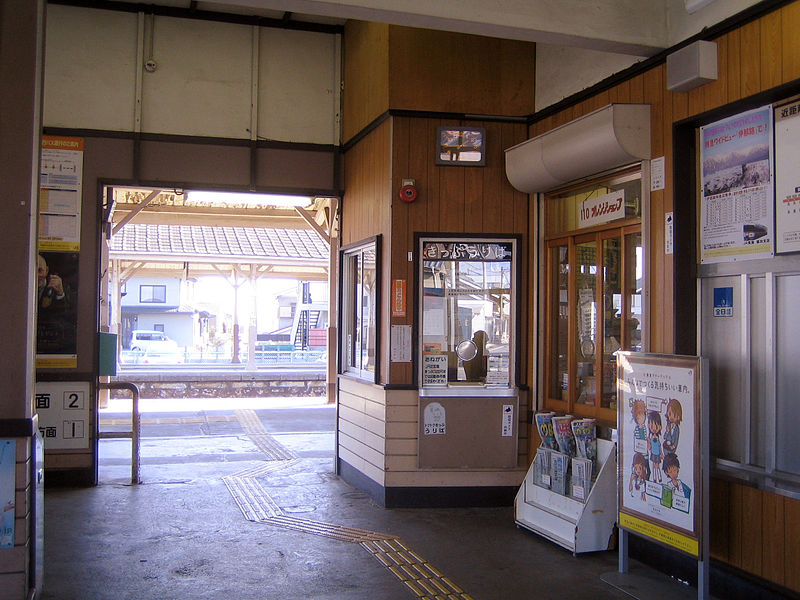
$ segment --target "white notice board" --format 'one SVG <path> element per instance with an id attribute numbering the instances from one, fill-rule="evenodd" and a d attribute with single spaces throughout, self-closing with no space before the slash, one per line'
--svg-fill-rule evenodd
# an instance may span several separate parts
<path id="1" fill-rule="evenodd" d="M 776 253 L 800 251 L 800 101 L 795 101 L 775 108 L 775 205 L 776 241 Z"/>
<path id="2" fill-rule="evenodd" d="M 39 418 L 39 427 L 46 450 L 61 449 L 88 449 L 91 437 L 90 424 L 90 400 L 91 386 L 89 382 L 36 382 L 35 405 Z"/>

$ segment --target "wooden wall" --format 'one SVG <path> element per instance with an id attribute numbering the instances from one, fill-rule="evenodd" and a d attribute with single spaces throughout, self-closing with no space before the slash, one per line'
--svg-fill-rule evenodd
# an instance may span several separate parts
<path id="1" fill-rule="evenodd" d="M 526 116 L 534 112 L 534 89 L 535 45 L 527 42 L 440 31 L 393 26 L 389 30 L 389 95 L 391 109 L 448 112 L 483 115 Z"/>
<path id="2" fill-rule="evenodd" d="M 344 88 L 342 96 L 344 109 L 343 113 L 342 138 L 345 143 L 388 109 L 389 105 L 388 67 L 389 59 L 388 47 L 389 25 L 356 21 L 346 21 L 343 50 L 344 63 L 343 84 Z"/>
<path id="3" fill-rule="evenodd" d="M 470 35 L 354 21 L 348 21 L 345 27 L 344 45 L 343 142 L 347 142 L 388 109 L 482 115 L 527 116 L 535 110 L 534 96 L 535 47 L 533 43 Z"/>
<path id="4" fill-rule="evenodd" d="M 387 120 L 352 148 L 345 154 L 344 171 L 345 193 L 342 200 L 341 215 L 341 245 L 346 246 L 380 234 L 388 237 L 391 219 L 389 198 L 390 190 L 391 123 Z M 389 241 L 385 237 L 383 241 L 385 255 Z"/>
<path id="5" fill-rule="evenodd" d="M 672 353 L 675 347 L 672 291 L 674 276 L 671 258 L 664 255 L 664 214 L 674 209 L 673 187 L 672 132 L 674 123 L 800 78 L 800 46 L 797 42 L 800 25 L 800 2 L 794 2 L 717 39 L 719 77 L 717 81 L 685 93 L 668 92 L 666 85 L 666 67 L 662 65 L 535 124 L 529 133 L 533 137 L 612 102 L 646 103 L 651 105 L 651 121 L 652 157 L 666 157 L 666 186 L 664 190 L 651 193 L 649 274 L 650 280 L 649 316 L 650 320 L 650 351 Z M 800 571 L 795 567 L 800 546 L 800 502 L 739 484 L 713 480 L 711 497 L 711 540 L 712 556 L 733 566 L 796 591 L 800 591 Z"/>
<path id="6" fill-rule="evenodd" d="M 797 567 L 800 554 L 800 501 L 731 482 L 713 479 L 711 488 L 711 556 L 738 568 L 795 591 L 800 591 L 800 571 Z"/>
<path id="7" fill-rule="evenodd" d="M 439 125 L 462 125 L 467 123 L 425 118 L 393 117 L 391 279 L 405 279 L 408 283 L 407 316 L 391 318 L 391 325 L 412 325 L 416 312 L 413 300 L 414 264 L 408 261 L 408 252 L 414 251 L 414 234 L 428 232 L 484 234 L 519 234 L 523 236 L 519 250 L 519 269 L 526 269 L 528 264 L 528 196 L 514 189 L 506 180 L 504 150 L 528 138 L 525 124 L 469 121 L 468 125 L 485 127 L 487 155 L 485 167 L 439 166 L 435 165 L 436 130 Z M 387 382 L 393 384 L 414 384 L 410 363 L 393 363 Z M 415 179 L 419 197 L 412 204 L 401 201 L 398 195 L 403 179 Z M 527 316 L 528 277 L 522 277 L 521 304 L 521 331 L 526 332 Z M 521 340 L 521 365 L 528 362 L 527 345 L 524 334 Z M 383 342 L 388 349 L 388 328 L 384 329 Z M 523 368 L 521 385 L 527 384 L 527 372 Z"/>
<path id="8" fill-rule="evenodd" d="M 339 406 L 337 423 L 338 433 L 338 457 L 381 486 L 385 485 L 386 467 L 386 451 L 387 417 L 385 391 L 379 386 L 366 384 L 347 377 L 339 377 L 338 402 Z"/>

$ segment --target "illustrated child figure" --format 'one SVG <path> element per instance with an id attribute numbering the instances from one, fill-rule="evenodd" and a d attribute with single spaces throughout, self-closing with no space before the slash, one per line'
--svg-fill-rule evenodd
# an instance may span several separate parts
<path id="1" fill-rule="evenodd" d="M 648 467 L 647 460 L 644 455 L 636 451 L 633 456 L 632 471 L 629 483 L 629 491 L 633 497 L 635 488 L 637 494 L 641 490 L 641 499 L 645 501 L 646 484 L 648 473 Z"/>
<path id="2" fill-rule="evenodd" d="M 679 460 L 676 454 L 672 453 L 666 453 L 663 459 L 663 470 L 669 480 L 667 486 L 671 488 L 673 496 L 678 496 L 688 498 L 691 492 L 691 488 L 678 479 L 680 464 Z"/>
<path id="3" fill-rule="evenodd" d="M 635 424 L 634 431 L 634 451 L 647 456 L 647 430 L 645 426 L 646 416 L 646 408 L 643 400 L 634 400 L 632 407 L 632 416 Z"/>
<path id="4" fill-rule="evenodd" d="M 663 447 L 665 455 L 671 453 L 676 453 L 680 434 L 680 426 L 682 419 L 682 407 L 679 401 L 673 398 L 669 400 L 666 411 L 666 426 L 663 438 Z"/>
<path id="5" fill-rule="evenodd" d="M 661 442 L 662 422 L 660 413 L 656 411 L 650 411 L 647 416 L 649 432 L 649 457 L 651 465 L 652 477 L 652 481 L 658 482 L 662 481 L 661 473 L 662 449 Z"/>

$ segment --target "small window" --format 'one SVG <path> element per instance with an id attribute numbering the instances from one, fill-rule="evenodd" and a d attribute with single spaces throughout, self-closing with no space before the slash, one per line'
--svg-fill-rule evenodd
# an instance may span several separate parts
<path id="1" fill-rule="evenodd" d="M 154 323 L 153 328 L 156 331 L 163 332 L 165 331 L 165 327 L 164 324 L 155 324 Z"/>
<path id="2" fill-rule="evenodd" d="M 140 303 L 166 303 L 166 285 L 140 285 Z"/>
<path id="3" fill-rule="evenodd" d="M 366 241 L 347 248 L 342 251 L 341 267 L 342 278 L 341 329 L 341 359 L 342 371 L 373 381 L 377 380 L 378 337 L 380 272 L 378 266 L 380 262 L 380 250 L 379 237 Z"/>

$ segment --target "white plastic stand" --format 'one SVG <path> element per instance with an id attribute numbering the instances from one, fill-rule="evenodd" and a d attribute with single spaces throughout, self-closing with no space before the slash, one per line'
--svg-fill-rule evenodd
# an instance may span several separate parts
<path id="1" fill-rule="evenodd" d="M 537 533 L 576 554 L 580 553 L 607 550 L 617 517 L 617 476 L 616 445 L 608 440 L 597 439 L 597 477 L 585 503 L 534 484 L 534 462 L 529 470 L 515 500 L 515 520 L 517 524 Z"/>

